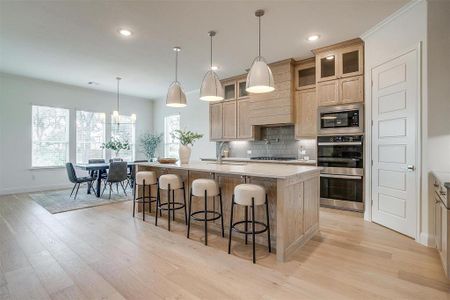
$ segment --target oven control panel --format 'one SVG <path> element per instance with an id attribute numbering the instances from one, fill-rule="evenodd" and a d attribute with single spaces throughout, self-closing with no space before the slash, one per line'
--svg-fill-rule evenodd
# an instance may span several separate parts
<path id="1" fill-rule="evenodd" d="M 317 138 L 317 142 L 320 143 L 320 142 L 337 143 L 356 142 L 362 142 L 363 138 L 363 136 L 361 135 L 346 135 L 342 136 L 320 136 Z"/>

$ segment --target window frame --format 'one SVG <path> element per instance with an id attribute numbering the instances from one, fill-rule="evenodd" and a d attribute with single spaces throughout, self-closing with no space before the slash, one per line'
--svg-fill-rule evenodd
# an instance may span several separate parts
<path id="1" fill-rule="evenodd" d="M 71 117 L 71 109 L 67 107 L 61 106 L 54 106 L 50 105 L 42 104 L 31 103 L 31 110 L 30 108 L 31 116 L 31 130 L 30 161 L 30 170 L 49 169 L 58 169 L 65 168 L 65 164 L 70 161 L 71 151 L 71 142 L 70 135 L 72 118 Z M 34 154 L 34 150 L 33 152 L 35 142 L 34 139 L 34 115 L 33 113 L 34 107 L 39 107 L 63 110 L 66 112 L 66 116 L 67 118 L 65 131 L 66 135 L 66 141 L 56 144 L 66 144 L 66 160 L 63 164 L 59 165 L 41 165 L 43 166 L 34 165 L 34 159 L 33 161 Z"/>
<path id="2" fill-rule="evenodd" d="M 176 153 L 175 154 L 175 158 L 179 158 L 178 152 L 179 146 L 179 141 L 167 142 L 169 136 L 171 140 L 172 139 L 170 133 L 172 132 L 168 132 L 167 120 L 170 118 L 177 117 L 178 119 L 178 128 L 174 129 L 171 131 L 182 128 L 181 127 L 181 118 L 180 114 L 171 114 L 173 115 L 168 115 L 164 116 L 164 156 L 166 157 L 170 157 L 169 153 L 168 148 L 171 145 L 176 145 L 177 149 Z"/>
<path id="3" fill-rule="evenodd" d="M 75 109 L 75 125 L 74 123 L 75 131 L 75 141 L 74 145 L 75 149 L 74 153 L 75 155 L 75 162 L 78 164 L 82 164 L 87 163 L 89 162 L 84 162 L 78 161 L 78 142 L 79 144 L 78 135 L 78 128 L 77 124 L 78 120 L 78 114 L 79 112 L 83 113 L 87 113 L 98 114 L 103 115 L 103 141 L 100 143 L 105 143 L 106 141 L 107 131 L 106 126 L 107 128 L 107 121 L 106 119 L 107 115 L 105 112 L 93 111 L 86 110 L 80 109 Z M 106 149 L 101 149 L 102 151 L 102 157 L 94 157 L 99 159 L 101 158 L 106 160 Z"/>
<path id="4" fill-rule="evenodd" d="M 130 162 L 132 162 L 137 159 L 136 158 L 136 124 L 135 120 L 133 123 L 132 119 L 132 115 L 119 114 L 119 124 L 130 125 L 132 126 L 132 132 L 131 137 L 132 135 L 132 141 L 128 140 L 129 144 L 130 144 L 131 158 Z M 110 131 L 109 135 L 110 139 L 113 138 L 114 128 L 117 124 L 113 122 L 113 116 L 111 112 L 110 116 L 111 124 Z M 126 117 L 130 119 L 132 121 L 128 122 L 122 122 L 121 124 L 121 119 L 122 117 Z M 110 156 L 111 158 L 111 154 L 110 152 Z"/>

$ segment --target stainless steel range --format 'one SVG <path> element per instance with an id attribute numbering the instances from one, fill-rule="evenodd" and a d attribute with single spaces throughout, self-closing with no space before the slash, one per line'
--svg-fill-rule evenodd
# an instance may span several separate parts
<path id="1" fill-rule="evenodd" d="M 319 136 L 317 140 L 318 158 L 318 166 L 324 167 L 320 174 L 321 180 L 320 189 L 321 205 L 331 207 L 349 210 L 364 211 L 363 192 L 363 177 L 364 173 L 363 152 L 363 135 L 344 135 L 342 136 Z"/>

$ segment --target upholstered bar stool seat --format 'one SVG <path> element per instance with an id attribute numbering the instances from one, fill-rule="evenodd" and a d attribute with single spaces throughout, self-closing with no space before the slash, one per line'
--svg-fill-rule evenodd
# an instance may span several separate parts
<path id="1" fill-rule="evenodd" d="M 171 212 L 172 214 L 172 219 L 175 220 L 175 210 L 184 209 L 185 218 L 185 222 L 187 225 L 187 219 L 186 198 L 184 182 L 180 176 L 173 174 L 164 174 L 159 177 L 158 182 L 157 211 L 155 221 L 155 226 L 159 225 L 158 224 L 158 212 L 167 211 L 168 213 L 168 230 L 171 231 Z M 179 202 L 175 201 L 175 190 L 182 190 L 183 198 L 183 202 Z M 167 203 L 161 203 L 160 189 L 167 191 Z"/>
<path id="2" fill-rule="evenodd" d="M 157 177 L 155 172 L 149 171 L 141 171 L 136 173 L 136 184 L 139 185 L 143 185 L 145 180 L 145 184 L 150 185 L 156 184 L 157 182 Z"/>
<path id="3" fill-rule="evenodd" d="M 228 251 L 229 255 L 231 252 L 231 244 L 232 230 L 245 235 L 245 244 L 247 244 L 249 234 L 252 234 L 253 257 L 253 263 L 256 263 L 255 250 L 255 235 L 268 231 L 268 244 L 269 252 L 271 252 L 270 229 L 269 219 L 268 200 L 267 194 L 263 186 L 252 184 L 240 184 L 235 187 L 232 202 L 230 220 Z M 245 206 L 245 220 L 233 223 L 233 213 L 235 204 Z M 256 215 L 255 211 L 256 207 L 261 205 L 265 205 L 266 211 L 266 223 L 256 221 L 255 216 Z M 250 222 L 248 219 L 248 210 L 251 209 L 252 217 Z M 239 224 L 244 224 L 245 228 L 244 230 L 238 229 Z M 255 230 L 255 224 L 259 225 L 263 228 L 259 230 Z M 251 230 L 247 229 L 249 225 L 251 225 Z"/>
<path id="4" fill-rule="evenodd" d="M 253 184 L 240 184 L 235 187 L 234 192 L 235 198 L 234 200 L 236 204 L 247 206 L 252 206 L 252 197 L 254 200 L 254 205 L 262 205 L 265 203 L 266 193 L 265 189 L 261 186 Z"/>
<path id="5" fill-rule="evenodd" d="M 212 179 L 195 179 L 192 183 L 189 201 L 189 216 L 188 223 L 187 238 L 189 238 L 190 233 L 190 229 L 191 219 L 194 219 L 196 221 L 204 222 L 204 244 L 207 245 L 208 237 L 208 229 L 207 222 L 214 221 L 220 218 L 222 227 L 222 237 L 224 237 L 223 210 L 221 191 L 216 181 Z M 198 197 L 204 197 L 204 209 L 192 212 L 192 200 L 193 196 Z M 220 212 L 214 210 L 208 209 L 208 197 L 214 197 L 219 196 Z"/>
<path id="6" fill-rule="evenodd" d="M 173 190 L 179 189 L 183 187 L 183 184 L 181 179 L 178 175 L 172 174 L 164 174 L 166 175 L 161 175 L 159 179 L 159 188 L 164 190 L 168 190 L 170 184 L 170 189 Z"/>
<path id="7" fill-rule="evenodd" d="M 204 196 L 206 191 L 208 196 L 215 196 L 219 195 L 219 189 L 218 185 L 215 180 L 209 179 L 197 179 L 192 182 L 192 194 L 193 196 L 202 197 Z"/>
<path id="8" fill-rule="evenodd" d="M 133 213 L 133 217 L 135 217 L 135 209 L 136 203 L 141 203 L 143 207 L 142 213 L 143 215 L 143 221 L 145 221 L 145 205 L 148 204 L 149 206 L 149 213 L 151 213 L 151 203 L 157 202 L 157 197 L 152 196 L 151 190 L 152 186 L 157 185 L 157 177 L 155 172 L 149 171 L 140 171 L 136 173 L 136 179 L 134 183 L 134 190 Z M 137 197 L 136 189 L 142 186 L 142 197 Z M 148 194 L 146 197 L 146 192 L 148 189 Z"/>

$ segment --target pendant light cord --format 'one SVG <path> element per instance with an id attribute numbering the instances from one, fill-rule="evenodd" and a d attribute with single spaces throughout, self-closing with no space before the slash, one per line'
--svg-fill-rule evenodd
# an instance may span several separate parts
<path id="1" fill-rule="evenodd" d="M 261 16 L 258 16 L 258 33 L 259 31 L 258 38 L 258 55 L 260 58 L 261 54 Z"/>
<path id="2" fill-rule="evenodd" d="M 210 35 L 210 70 L 212 70 L 213 60 L 213 37 L 214 36 Z"/>
<path id="3" fill-rule="evenodd" d="M 117 79 L 117 111 L 119 114 L 119 109 L 120 101 L 119 96 L 120 98 L 119 93 L 120 78 L 119 77 L 115 78 Z"/>
<path id="4" fill-rule="evenodd" d="M 175 69 L 175 82 L 178 82 L 177 78 L 178 72 L 178 51 L 174 51 L 176 52 L 176 56 Z"/>

